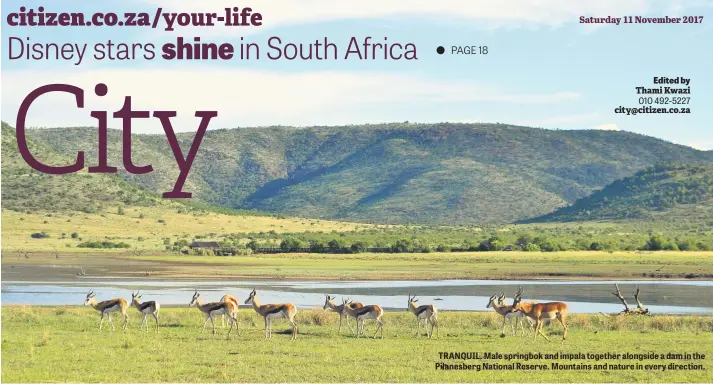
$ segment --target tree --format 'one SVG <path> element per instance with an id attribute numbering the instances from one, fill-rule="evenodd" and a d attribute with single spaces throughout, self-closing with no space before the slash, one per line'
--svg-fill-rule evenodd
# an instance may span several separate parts
<path id="1" fill-rule="evenodd" d="M 311 252 L 319 253 L 323 253 L 327 251 L 329 247 L 324 241 L 320 240 L 313 240 L 310 245 L 310 248 Z"/>
<path id="2" fill-rule="evenodd" d="M 529 233 L 519 236 L 516 242 L 516 245 L 523 249 L 527 247 L 526 246 L 534 241 L 534 236 Z"/>
<path id="3" fill-rule="evenodd" d="M 551 239 L 544 237 L 537 237 L 534 241 L 540 248 L 542 252 L 553 252 L 558 251 L 561 249 L 558 243 L 555 241 Z"/>
<path id="4" fill-rule="evenodd" d="M 330 241 L 329 241 L 328 245 L 330 252 L 335 253 L 344 253 L 346 248 L 347 248 L 346 242 L 342 239 L 337 238 Z"/>
<path id="5" fill-rule="evenodd" d="M 413 245 L 411 241 L 407 239 L 399 239 L 401 240 L 397 240 L 395 244 L 391 246 L 392 252 L 399 253 L 403 253 L 412 252 L 413 250 Z"/>
<path id="6" fill-rule="evenodd" d="M 541 252 L 541 250 L 539 246 L 537 244 L 533 243 L 527 243 L 523 249 L 523 250 L 529 252 Z"/>
<path id="7" fill-rule="evenodd" d="M 288 251 L 290 250 L 302 248 L 306 248 L 306 245 L 303 241 L 296 238 L 291 237 L 282 240 L 280 245 L 280 249 Z"/>
<path id="8" fill-rule="evenodd" d="M 260 249 L 260 243 L 258 243 L 255 239 L 251 239 L 247 245 L 247 248 L 251 249 L 254 253 L 259 247 Z"/>
<path id="9" fill-rule="evenodd" d="M 362 241 L 358 241 L 354 243 L 350 246 L 352 253 L 359 253 L 366 252 L 368 245 L 364 242 Z"/>
<path id="10" fill-rule="evenodd" d="M 665 247 L 667 242 L 665 238 L 660 234 L 654 234 L 656 235 L 651 235 L 649 239 L 646 244 L 645 248 L 648 250 L 654 251 L 663 250 Z"/>

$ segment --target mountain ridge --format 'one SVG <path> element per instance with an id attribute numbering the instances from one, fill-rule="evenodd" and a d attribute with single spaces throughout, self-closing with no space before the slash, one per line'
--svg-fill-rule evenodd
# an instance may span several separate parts
<path id="1" fill-rule="evenodd" d="M 543 216 L 524 221 L 522 223 L 587 221 L 598 220 L 649 220 L 663 214 L 667 217 L 686 216 L 688 221 L 699 219 L 713 218 L 713 165 L 686 165 L 669 163 L 656 165 L 640 171 L 629 177 L 615 181 L 604 188 L 565 207 Z"/>
<path id="2" fill-rule="evenodd" d="M 713 164 L 713 151 L 701 151 L 648 136 L 620 131 L 574 130 L 550 130 L 498 124 L 427 124 L 394 123 L 356 126 L 239 128 L 207 130 L 184 188 L 198 201 L 230 208 L 260 210 L 304 217 L 398 224 L 472 224 L 513 222 L 541 216 L 568 205 L 613 182 L 654 164 L 673 161 L 688 164 Z M 142 176 L 121 172 L 121 131 L 111 129 L 109 133 L 109 163 L 120 168 L 119 176 L 130 183 L 155 192 L 170 191 L 179 173 L 164 135 L 133 134 L 134 164 L 152 164 L 156 171 Z M 79 128 L 28 129 L 28 137 L 64 156 L 84 150 L 88 166 L 96 162 L 96 128 Z M 193 139 L 193 133 L 178 133 L 177 137 L 185 154 Z"/>

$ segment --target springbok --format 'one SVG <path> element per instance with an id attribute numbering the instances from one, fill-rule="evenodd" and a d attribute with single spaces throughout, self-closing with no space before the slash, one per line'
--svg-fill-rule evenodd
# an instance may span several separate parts
<path id="1" fill-rule="evenodd" d="M 238 335 L 240 335 L 238 322 L 236 317 L 237 311 L 231 302 L 214 302 L 203 304 L 202 300 L 198 292 L 196 290 L 188 307 L 195 305 L 199 310 L 205 314 L 206 319 L 205 319 L 201 333 L 203 333 L 209 319 L 212 324 L 212 333 L 216 334 L 214 316 L 219 315 L 228 314 L 229 316 L 230 328 L 227 337 L 229 338 L 234 324 L 235 324 Z"/>
<path id="2" fill-rule="evenodd" d="M 425 305 L 417 306 L 418 299 L 416 297 L 409 294 L 407 306 L 406 310 L 411 312 L 416 316 L 417 326 L 416 336 L 420 336 L 420 328 L 421 320 L 424 319 L 424 327 L 426 331 L 426 335 L 430 338 L 432 337 L 434 327 L 436 328 L 437 338 L 439 334 L 439 330 L 437 318 L 437 308 L 433 305 Z M 429 335 L 428 324 L 431 324 L 431 330 Z"/>
<path id="3" fill-rule="evenodd" d="M 568 310 L 567 304 L 563 302 L 533 303 L 526 303 L 521 301 L 521 297 L 523 292 L 522 287 L 520 287 L 514 298 L 513 304 L 511 308 L 511 312 L 520 311 L 536 322 L 534 339 L 535 341 L 539 332 L 547 341 L 550 341 L 548 337 L 542 332 L 543 320 L 556 318 L 562 325 L 564 329 L 563 338 L 563 344 L 566 339 L 568 328 L 565 321 Z"/>
<path id="4" fill-rule="evenodd" d="M 159 332 L 159 324 L 158 315 L 160 307 L 160 303 L 153 301 L 149 301 L 142 303 L 138 300 L 142 298 L 142 297 L 137 290 L 136 294 L 132 293 L 132 300 L 131 304 L 138 309 L 143 316 L 142 321 L 140 325 L 140 330 L 146 323 L 146 330 L 148 333 L 147 315 L 150 314 L 155 318 L 156 324 L 156 332 Z"/>
<path id="5" fill-rule="evenodd" d="M 128 307 L 127 301 L 122 298 L 117 298 L 100 302 L 97 302 L 95 298 L 95 294 L 92 289 L 87 295 L 84 304 L 86 306 L 92 306 L 93 308 L 101 313 L 101 317 L 99 326 L 99 330 L 101 331 L 104 317 L 106 314 L 114 332 L 115 328 L 111 317 L 111 312 L 120 311 L 124 318 L 124 322 L 122 326 L 122 330 L 125 330 L 128 324 L 128 315 L 126 311 Z"/>
<path id="6" fill-rule="evenodd" d="M 525 330 L 523 324 L 523 318 L 527 320 L 529 326 L 528 335 L 532 326 L 532 322 L 524 313 L 519 311 L 515 312 L 511 312 L 512 306 L 504 304 L 505 293 L 501 293 L 499 297 L 496 295 L 491 296 L 487 305 L 486 308 L 493 308 L 495 312 L 503 316 L 503 324 L 500 338 L 505 337 L 506 322 L 510 324 L 513 336 L 516 336 L 516 325 L 519 324 L 523 337 L 525 334 Z M 515 318 L 515 325 L 511 322 Z"/>
<path id="7" fill-rule="evenodd" d="M 239 306 L 239 302 L 237 298 L 229 294 L 225 294 L 220 300 L 222 302 L 231 302 L 234 306 L 236 312 L 234 317 L 237 317 L 237 311 Z M 221 324 L 224 329 L 225 326 L 225 318 L 226 314 L 222 314 L 224 315 L 221 315 Z"/>
<path id="8" fill-rule="evenodd" d="M 354 331 L 349 323 L 349 316 L 344 313 L 342 309 L 344 304 L 336 305 L 334 302 L 335 297 L 331 297 L 328 295 L 326 295 L 325 303 L 322 309 L 330 309 L 335 312 L 339 313 L 339 328 L 338 332 L 341 333 L 342 323 L 342 319 L 346 317 L 346 323 L 350 330 L 353 335 Z M 349 304 L 352 308 L 358 309 L 359 308 L 363 308 L 363 304 L 357 302 L 353 302 Z"/>
<path id="9" fill-rule="evenodd" d="M 343 299 L 343 304 L 342 311 L 346 314 L 353 317 L 357 320 L 357 338 L 364 333 L 364 321 L 370 318 L 375 320 L 377 324 L 377 328 L 374 337 L 375 339 L 377 334 L 381 329 L 381 337 L 383 340 L 383 323 L 381 319 L 383 315 L 383 310 L 377 305 L 370 305 L 357 309 L 351 308 L 350 303 Z"/>
<path id="10" fill-rule="evenodd" d="M 256 296 L 256 291 L 254 288 L 244 303 L 247 304 L 251 304 L 256 312 L 264 318 L 265 324 L 265 335 L 266 339 L 271 339 L 271 323 L 273 318 L 285 318 L 292 324 L 292 335 L 291 340 L 295 340 L 297 335 L 297 325 L 295 321 L 296 309 L 294 305 L 289 303 L 283 304 L 269 304 L 261 305 Z"/>

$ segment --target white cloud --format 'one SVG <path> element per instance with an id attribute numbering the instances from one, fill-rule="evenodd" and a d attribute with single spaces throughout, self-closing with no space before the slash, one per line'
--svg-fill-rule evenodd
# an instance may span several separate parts
<path id="1" fill-rule="evenodd" d="M 691 143 L 687 144 L 692 148 L 703 151 L 713 150 L 713 141 L 701 141 L 699 142 Z"/>
<path id="2" fill-rule="evenodd" d="M 96 125 L 96 120 L 89 117 L 89 111 L 96 110 L 116 111 L 121 107 L 125 96 L 132 96 L 132 105 L 135 110 L 177 110 L 174 129 L 184 131 L 195 131 L 197 118 L 193 117 L 196 110 L 218 110 L 219 116 L 211 123 L 211 127 L 224 127 L 266 125 L 324 125 L 374 122 L 370 111 L 387 107 L 413 105 L 417 108 L 422 105 L 458 102 L 495 102 L 519 104 L 551 104 L 577 99 L 579 94 L 572 92 L 530 94 L 512 93 L 475 83 L 438 81 L 414 75 L 341 71 L 337 72 L 321 71 L 301 73 L 290 73 L 204 67 L 200 69 L 118 69 L 71 71 L 66 72 L 30 70 L 3 72 L 2 113 L 5 120 L 14 124 L 18 107 L 25 96 L 36 87 L 58 81 L 82 87 L 85 91 L 85 109 L 77 109 L 73 97 L 67 94 L 45 94 L 32 105 L 27 122 L 28 126 L 47 126 Z M 163 132 L 156 119 L 134 121 L 137 132 Z M 94 96 L 94 85 L 100 82 L 105 82 L 110 90 L 106 97 Z M 391 121 L 407 120 L 411 114 L 407 111 L 389 116 Z M 118 126 L 118 120 L 111 120 L 109 126 Z"/>
<path id="3" fill-rule="evenodd" d="M 438 1 L 426 0 L 364 0 L 356 2 L 325 0 L 273 0 L 262 2 L 253 2 L 248 5 L 263 15 L 263 27 L 222 27 L 200 28 L 202 35 L 214 34 L 225 35 L 243 35 L 270 28 L 329 21 L 336 21 L 354 19 L 390 19 L 413 17 L 435 20 L 470 20 L 478 22 L 478 26 L 492 28 L 529 26 L 534 25 L 557 26 L 566 23 L 578 23 L 579 16 L 603 16 L 633 14 L 645 14 L 649 9 L 649 2 L 645 0 L 499 0 L 442 0 Z M 237 6 L 233 0 L 217 0 L 209 2 L 190 0 L 142 0 L 149 4 L 164 7 L 164 11 L 177 12 L 221 12 L 223 8 Z"/>
<path id="4" fill-rule="evenodd" d="M 599 125 L 593 128 L 593 129 L 598 130 L 619 131 L 621 130 L 615 123 L 608 123 L 610 124 L 605 124 Z"/>

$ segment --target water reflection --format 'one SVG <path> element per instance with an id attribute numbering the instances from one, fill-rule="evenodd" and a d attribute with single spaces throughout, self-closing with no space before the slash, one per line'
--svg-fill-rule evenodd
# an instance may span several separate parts
<path id="1" fill-rule="evenodd" d="M 247 297 L 250 289 L 257 288 L 262 303 L 275 302 L 290 302 L 301 308 L 322 308 L 325 294 L 337 295 L 366 303 L 377 304 L 388 309 L 400 310 L 406 306 L 407 294 L 412 293 L 418 294 L 421 303 L 434 303 L 442 310 L 488 311 L 485 307 L 490 295 L 500 291 L 510 295 L 520 286 L 524 287 L 526 300 L 543 301 L 562 300 L 569 304 L 571 313 L 619 312 L 622 308 L 621 303 L 612 294 L 614 281 L 508 281 L 486 280 L 398 281 L 312 281 L 262 280 L 229 282 L 223 281 L 171 281 L 99 279 L 93 278 L 70 283 L 53 283 L 26 281 L 2 281 L 2 304 L 59 305 L 81 305 L 88 289 L 94 289 L 99 300 L 120 297 L 129 298 L 132 291 L 141 289 L 144 299 L 157 300 L 166 305 L 187 305 L 194 289 L 201 290 L 204 300 L 218 300 L 224 293 L 230 293 L 242 300 Z M 713 281 L 627 281 L 618 284 L 630 305 L 635 303 L 632 296 L 638 285 L 642 290 L 642 301 L 653 313 L 700 314 L 713 314 Z"/>

